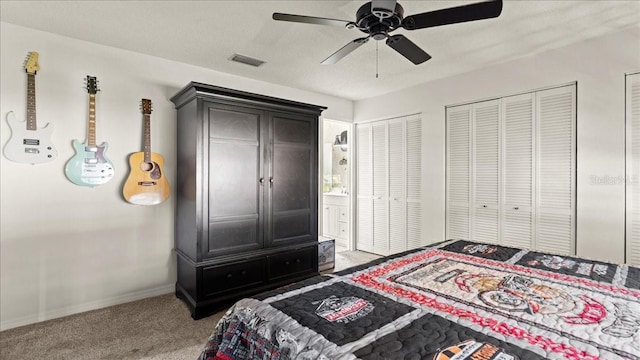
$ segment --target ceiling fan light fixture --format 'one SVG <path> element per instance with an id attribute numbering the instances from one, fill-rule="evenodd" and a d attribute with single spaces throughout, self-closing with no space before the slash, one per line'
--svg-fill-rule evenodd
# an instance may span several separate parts
<path id="1" fill-rule="evenodd" d="M 229 59 L 229 60 L 247 65 L 253 66 L 254 67 L 258 67 L 266 63 L 266 61 L 261 60 L 247 56 L 238 54 L 237 53 L 232 55 Z"/>

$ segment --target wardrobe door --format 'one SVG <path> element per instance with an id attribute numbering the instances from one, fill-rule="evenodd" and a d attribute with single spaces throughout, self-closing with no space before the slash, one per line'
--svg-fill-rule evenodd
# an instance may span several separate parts
<path id="1" fill-rule="evenodd" d="M 473 200 L 472 211 L 472 240 L 481 242 L 499 243 L 499 213 L 498 209 L 500 180 L 499 175 L 499 104 L 497 100 L 493 100 L 474 104 L 472 114 L 473 118 L 473 187 L 472 196 Z"/>
<path id="2" fill-rule="evenodd" d="M 270 175 L 265 181 L 265 187 L 269 189 L 269 228 L 267 240 L 267 246 L 285 245 L 317 239 L 317 151 L 317 121 L 314 117 L 300 115 L 280 113 L 274 113 L 270 115 L 271 153 L 268 157 L 269 162 Z"/>
<path id="3" fill-rule="evenodd" d="M 446 108 L 447 129 L 446 178 L 446 239 L 470 239 L 470 182 L 472 175 L 470 170 L 471 160 L 470 152 L 471 148 L 471 105 L 465 105 Z"/>
<path id="4" fill-rule="evenodd" d="M 406 120 L 405 131 L 405 143 L 406 159 L 405 163 L 406 203 L 406 229 L 407 245 L 408 249 L 412 249 L 427 245 L 427 241 L 422 235 L 422 164 L 422 120 L 420 116 L 412 116 Z"/>
<path id="5" fill-rule="evenodd" d="M 260 183 L 264 176 L 263 161 L 266 131 L 266 121 L 262 112 L 248 108 L 224 106 L 203 102 L 203 111 L 207 119 L 208 135 L 206 139 L 209 143 L 208 166 L 203 176 L 208 177 L 208 221 L 207 236 L 202 237 L 208 240 L 202 244 L 204 257 L 208 257 L 263 248 L 263 198 L 264 186 Z M 206 208 L 202 216 L 207 219 Z"/>
<path id="6" fill-rule="evenodd" d="M 536 92 L 536 122 L 537 144 L 536 172 L 537 182 L 536 205 L 536 249 L 541 251 L 562 254 L 575 254 L 575 180 L 576 167 L 575 148 L 575 130 L 576 126 L 575 119 L 575 85 Z"/>
<path id="7" fill-rule="evenodd" d="M 503 117 L 502 130 L 502 207 L 502 244 L 509 246 L 525 248 L 535 248 L 533 233 L 533 202 L 534 176 L 533 171 L 535 148 L 533 126 L 534 94 L 530 93 L 502 98 L 502 111 Z"/>
<path id="8" fill-rule="evenodd" d="M 640 73 L 626 76 L 626 147 L 627 161 L 626 192 L 627 196 L 626 205 L 626 263 L 635 266 L 640 266 L 640 158 Z"/>
<path id="9" fill-rule="evenodd" d="M 356 131 L 357 155 L 357 221 L 357 241 L 356 246 L 358 250 L 373 252 L 373 199 L 372 190 L 373 176 L 371 140 L 371 124 L 359 124 Z"/>
<path id="10" fill-rule="evenodd" d="M 388 159 L 389 218 L 389 253 L 392 254 L 401 252 L 407 250 L 407 234 L 406 230 L 407 226 L 406 218 L 405 171 L 406 156 L 405 151 L 405 136 L 404 119 L 397 119 L 388 121 Z"/>
<path id="11" fill-rule="evenodd" d="M 388 130 L 388 126 L 386 122 L 378 122 L 371 125 L 372 133 L 372 157 L 373 179 L 373 243 L 374 253 L 382 255 L 389 255 L 389 206 L 388 183 L 388 153 L 387 148 Z"/>

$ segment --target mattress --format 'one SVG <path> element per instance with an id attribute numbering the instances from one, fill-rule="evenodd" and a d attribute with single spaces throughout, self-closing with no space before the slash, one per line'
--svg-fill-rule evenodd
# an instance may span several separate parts
<path id="1" fill-rule="evenodd" d="M 488 360 L 541 359 L 640 359 L 640 268 L 502 246 L 457 240 L 384 258 L 334 274 L 316 277 L 239 301 L 230 308 L 217 325 L 198 360 L 221 359 L 381 359 Z"/>

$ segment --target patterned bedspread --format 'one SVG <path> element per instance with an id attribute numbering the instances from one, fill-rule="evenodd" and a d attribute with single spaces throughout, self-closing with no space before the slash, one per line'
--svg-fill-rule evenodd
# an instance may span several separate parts
<path id="1" fill-rule="evenodd" d="M 218 323 L 199 359 L 417 359 L 454 360 L 577 359 L 640 359 L 640 268 L 459 240 L 411 251 L 327 276 L 320 276 L 237 302 Z"/>

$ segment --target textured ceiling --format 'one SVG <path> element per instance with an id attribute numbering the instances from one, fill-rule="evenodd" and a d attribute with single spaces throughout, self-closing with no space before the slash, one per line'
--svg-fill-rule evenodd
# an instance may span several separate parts
<path id="1" fill-rule="evenodd" d="M 502 14 L 498 18 L 411 31 L 397 30 L 434 57 L 417 67 L 381 42 L 370 41 L 334 65 L 320 65 L 322 60 L 352 40 L 363 35 L 359 31 L 334 27 L 273 21 L 271 15 L 276 12 L 354 20 L 356 11 L 365 1 L 62 1 L 4 1 L 0 2 L 0 20 L 49 32 L 269 82 L 356 100 L 386 93 L 428 81 L 490 66 L 494 64 L 538 53 L 640 24 L 640 1 L 578 0 L 542 0 L 505 1 Z M 407 15 L 472 3 L 477 1 L 400 1 Z M 228 61 L 233 52 L 265 60 L 266 64 L 258 68 Z M 376 78 L 376 45 L 379 45 L 378 58 L 379 78 Z"/>

